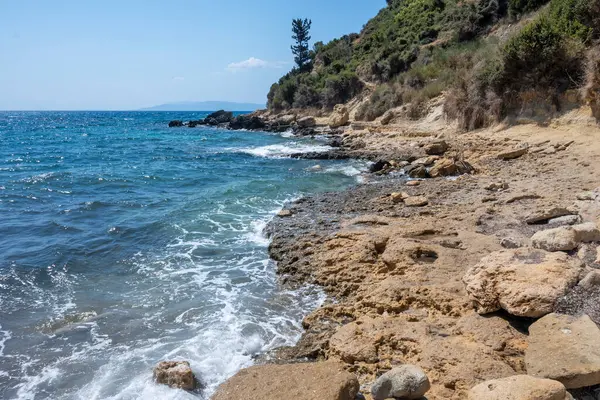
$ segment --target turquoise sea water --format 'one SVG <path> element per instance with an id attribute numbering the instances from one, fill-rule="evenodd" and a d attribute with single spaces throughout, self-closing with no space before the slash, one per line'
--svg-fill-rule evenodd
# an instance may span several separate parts
<path id="1" fill-rule="evenodd" d="M 166 128 L 169 119 L 200 119 L 204 113 L 74 112 L 0 112 L 0 399 L 143 399 L 208 398 L 217 385 L 240 368 L 251 364 L 253 355 L 280 345 L 292 344 L 301 333 L 300 318 L 322 301 L 322 295 L 315 287 L 292 293 L 278 287 L 273 265 L 267 257 L 267 241 L 260 232 L 286 201 L 311 193 L 341 189 L 355 183 L 362 165 L 355 162 L 295 160 L 285 157 L 295 151 L 327 150 L 324 142 L 269 133 L 238 132 L 207 128 Z M 152 368 L 158 360 L 187 359 L 207 388 L 200 394 L 192 394 L 152 384 Z"/>

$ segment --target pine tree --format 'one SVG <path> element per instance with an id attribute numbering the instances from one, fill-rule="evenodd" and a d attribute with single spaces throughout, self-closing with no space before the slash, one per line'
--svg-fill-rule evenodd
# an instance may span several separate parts
<path id="1" fill-rule="evenodd" d="M 309 42 L 311 38 L 309 34 L 312 22 L 310 19 L 294 19 L 292 23 L 293 38 L 295 41 L 295 45 L 290 46 L 294 55 L 294 59 L 299 69 L 302 71 L 309 67 L 311 59 L 311 55 L 309 49 Z"/>

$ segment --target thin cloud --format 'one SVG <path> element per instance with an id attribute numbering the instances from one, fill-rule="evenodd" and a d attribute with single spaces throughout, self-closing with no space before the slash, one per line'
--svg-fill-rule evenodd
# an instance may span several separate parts
<path id="1" fill-rule="evenodd" d="M 184 81 L 185 79 L 185 78 L 180 76 L 176 76 L 171 79 L 174 81 Z"/>
<path id="2" fill-rule="evenodd" d="M 231 63 L 227 66 L 227 70 L 234 72 L 241 70 L 253 69 L 264 68 L 280 68 L 287 63 L 285 62 L 271 62 L 263 60 L 258 58 L 252 57 L 248 59 L 243 61 Z"/>

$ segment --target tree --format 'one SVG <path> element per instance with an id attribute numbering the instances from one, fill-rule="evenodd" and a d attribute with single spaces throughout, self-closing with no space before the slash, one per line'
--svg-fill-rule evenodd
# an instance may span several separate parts
<path id="1" fill-rule="evenodd" d="M 302 71 L 306 70 L 310 64 L 311 58 L 311 54 L 309 50 L 309 42 L 311 38 L 309 34 L 312 22 L 310 19 L 294 19 L 292 23 L 293 38 L 295 42 L 295 45 L 291 45 L 291 49 L 294 55 L 294 59 L 299 69 Z"/>

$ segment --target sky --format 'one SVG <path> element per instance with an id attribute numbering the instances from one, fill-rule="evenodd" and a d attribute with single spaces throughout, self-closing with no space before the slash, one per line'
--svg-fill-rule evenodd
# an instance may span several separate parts
<path id="1" fill-rule="evenodd" d="M 170 102 L 189 101 L 227 101 L 265 103 L 269 87 L 294 65 L 291 50 L 291 19 L 300 17 L 312 19 L 312 42 L 325 41 L 357 31 L 386 4 L 385 0 L 301 0 L 297 1 L 254 0 L 0 0 L 0 110 L 131 110 Z"/>

